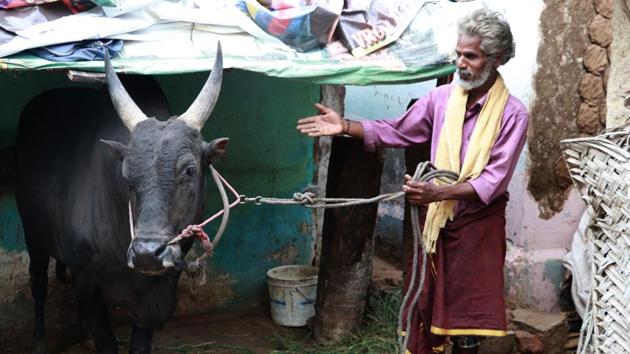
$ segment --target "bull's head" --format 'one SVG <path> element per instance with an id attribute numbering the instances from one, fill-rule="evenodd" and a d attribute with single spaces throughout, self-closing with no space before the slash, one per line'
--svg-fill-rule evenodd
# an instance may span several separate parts
<path id="1" fill-rule="evenodd" d="M 213 68 L 209 77 L 198 96 L 186 112 L 180 116 L 163 121 L 147 117 L 129 96 L 113 69 L 107 56 L 105 63 L 108 89 L 115 109 L 124 124 L 131 133 L 128 145 L 104 140 L 122 159 L 122 174 L 128 184 L 130 204 L 134 217 L 133 229 L 135 236 L 128 249 L 127 260 L 129 267 L 146 274 L 161 274 L 171 269 L 182 270 L 184 256 L 179 244 L 167 245 L 183 228 L 198 221 L 203 210 L 204 170 L 212 159 L 226 153 L 228 138 L 223 138 L 207 143 L 202 140 L 201 129 L 213 110 L 219 94 L 222 78 L 222 53 L 219 45 Z"/>

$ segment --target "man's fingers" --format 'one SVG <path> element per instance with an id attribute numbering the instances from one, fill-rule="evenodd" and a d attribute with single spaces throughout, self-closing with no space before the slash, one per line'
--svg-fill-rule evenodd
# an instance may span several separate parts
<path id="1" fill-rule="evenodd" d="M 331 109 L 319 103 L 315 103 L 314 105 L 316 109 L 320 111 L 322 113 L 327 113 L 332 110 Z"/>
<path id="2" fill-rule="evenodd" d="M 417 186 L 406 184 L 402 186 L 402 190 L 406 193 L 411 193 L 416 194 L 421 193 L 421 190 L 418 189 Z"/>
<path id="3" fill-rule="evenodd" d="M 302 133 L 307 133 L 318 132 L 320 129 L 318 127 L 314 126 L 302 126 L 297 129 Z"/>
<path id="4" fill-rule="evenodd" d="M 297 127 L 299 128 L 297 129 L 312 128 L 318 126 L 315 123 L 311 122 L 301 122 L 303 123 L 298 123 Z"/>
<path id="5" fill-rule="evenodd" d="M 317 118 L 321 118 L 320 114 L 315 116 L 311 116 L 302 118 L 297 121 L 298 125 L 302 124 L 313 123 L 315 122 Z"/>
<path id="6" fill-rule="evenodd" d="M 407 180 L 405 183 L 405 185 L 416 188 L 421 188 L 424 184 L 425 183 L 411 180 Z"/>

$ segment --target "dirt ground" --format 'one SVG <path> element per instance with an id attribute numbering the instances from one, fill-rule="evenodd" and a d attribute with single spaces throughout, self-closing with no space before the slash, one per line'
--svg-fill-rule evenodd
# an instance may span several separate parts
<path id="1" fill-rule="evenodd" d="M 154 347 L 153 353 L 160 354 L 183 353 L 251 353 L 262 354 L 270 353 L 277 348 L 277 338 L 286 337 L 296 340 L 304 340 L 308 335 L 307 327 L 293 328 L 280 326 L 274 323 L 262 308 L 242 312 L 219 315 L 209 315 L 171 319 L 164 329 L 156 332 L 153 342 Z M 81 354 L 94 353 L 89 343 L 78 343 L 62 351 L 65 354 Z M 123 341 L 130 336 L 130 328 L 117 328 L 116 335 Z M 121 354 L 127 351 L 121 344 Z"/>
<path id="2" fill-rule="evenodd" d="M 184 353 L 239 353 L 243 354 L 248 353 L 264 354 L 271 353 L 278 348 L 278 341 L 287 338 L 304 343 L 308 345 L 313 343 L 310 337 L 310 331 L 305 327 L 293 328 L 277 325 L 271 319 L 266 308 L 256 308 L 242 311 L 171 319 L 164 329 L 156 332 L 153 340 L 154 348 L 153 352 L 157 354 Z M 399 284 L 402 273 L 393 266 L 375 257 L 373 275 L 374 285 L 379 288 L 389 288 Z M 54 352 L 66 354 L 86 354 L 95 352 L 89 342 L 73 344 L 64 348 L 59 348 Z M 126 326 L 115 329 L 115 334 L 121 341 L 121 354 L 126 352 L 125 342 L 130 337 L 130 328 Z M 0 352 L 25 353 L 27 349 L 5 348 Z"/>

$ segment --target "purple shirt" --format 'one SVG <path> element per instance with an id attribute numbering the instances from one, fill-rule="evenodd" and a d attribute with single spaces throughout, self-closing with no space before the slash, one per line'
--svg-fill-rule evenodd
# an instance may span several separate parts
<path id="1" fill-rule="evenodd" d="M 480 201 L 459 201 L 456 215 L 469 214 L 478 211 L 500 196 L 505 195 L 520 153 L 526 141 L 528 122 L 528 114 L 526 108 L 520 100 L 510 94 L 505 107 L 500 130 L 491 152 L 491 156 L 487 165 L 479 176 L 468 181 L 477 193 Z M 444 122 L 447 102 L 453 85 L 443 85 L 432 90 L 426 95 L 420 99 L 402 116 L 393 120 L 387 120 L 361 121 L 364 132 L 364 142 L 366 150 L 372 151 L 377 147 L 391 147 L 402 148 L 431 141 L 431 161 L 434 162 L 441 130 Z M 461 151 L 461 162 L 463 163 L 473 129 L 480 111 L 487 98 L 487 93 L 466 112 L 464 121 Z"/>

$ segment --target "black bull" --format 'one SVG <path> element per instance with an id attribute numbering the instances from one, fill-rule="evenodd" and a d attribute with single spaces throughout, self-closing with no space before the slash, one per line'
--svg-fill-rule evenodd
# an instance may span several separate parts
<path id="1" fill-rule="evenodd" d="M 23 223 L 30 264 L 31 288 L 35 304 L 34 352 L 46 352 L 44 329 L 44 302 L 47 290 L 47 270 L 51 256 L 69 268 L 78 299 L 81 321 L 92 333 L 97 353 L 117 353 L 117 344 L 109 322 L 106 304 L 110 301 L 126 311 L 133 322 L 130 353 L 150 353 L 153 330 L 163 326 L 175 309 L 177 284 L 191 241 L 167 245 L 184 227 L 199 222 L 203 215 L 204 172 L 210 160 L 225 152 L 228 140 L 224 138 L 207 143 L 203 141 L 200 131 L 216 103 L 222 79 L 222 56 L 219 48 L 214 68 L 196 100 L 183 115 L 163 121 L 147 117 L 139 107 L 152 116 L 169 117 L 166 99 L 156 82 L 149 77 L 131 77 L 125 82 L 129 95 L 106 59 L 106 73 L 110 98 L 104 91 L 89 89 L 59 89 L 39 95 L 24 109 L 18 130 L 16 200 Z M 133 214 L 135 239 L 130 236 L 129 204 Z"/>

